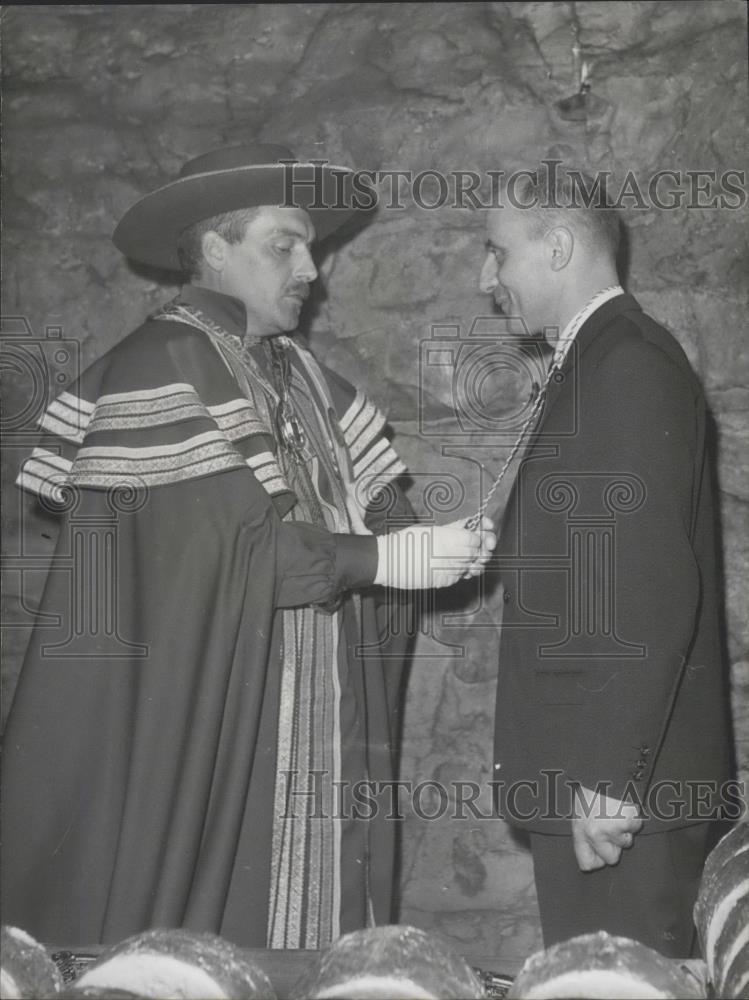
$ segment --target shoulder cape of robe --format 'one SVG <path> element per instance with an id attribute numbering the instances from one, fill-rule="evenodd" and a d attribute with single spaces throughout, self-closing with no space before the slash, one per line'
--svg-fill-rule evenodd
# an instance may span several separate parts
<path id="1" fill-rule="evenodd" d="M 268 672 L 276 608 L 327 602 L 349 588 L 367 586 L 377 569 L 374 539 L 332 534 L 319 527 L 279 519 L 294 503 L 251 406 L 242 398 L 226 365 L 204 334 L 184 324 L 150 320 L 111 351 L 49 409 L 42 425 L 49 437 L 27 462 L 19 481 L 50 505 L 68 504 L 58 546 L 6 729 L 3 792 L 3 918 L 48 943 L 76 945 L 116 941 L 146 927 L 171 926 L 226 933 L 243 945 L 265 946 L 269 883 L 268 803 L 247 795 L 261 770 L 275 767 L 259 737 L 263 712 L 277 695 L 277 681 Z M 377 777 L 392 777 L 392 740 L 405 642 L 402 635 L 384 639 L 388 609 L 364 596 L 361 626 L 371 654 L 359 666 L 378 673 L 377 717 L 367 723 L 380 763 Z M 395 476 L 404 468 L 380 433 L 384 420 L 346 383 L 330 375 L 330 386 L 356 476 L 373 469 Z M 380 871 L 371 891 L 378 920 L 388 921 L 393 857 L 392 831 L 372 837 L 371 869 Z M 239 892 L 248 914 L 246 927 L 227 929 L 224 919 L 228 899 Z"/>

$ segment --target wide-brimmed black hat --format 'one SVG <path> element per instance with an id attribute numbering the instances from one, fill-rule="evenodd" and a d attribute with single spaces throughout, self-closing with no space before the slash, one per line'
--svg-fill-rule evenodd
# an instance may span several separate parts
<path id="1" fill-rule="evenodd" d="M 165 269 L 180 269 L 176 248 L 180 234 L 190 225 L 222 213 L 250 207 L 267 205 L 302 208 L 307 211 L 315 228 L 317 239 L 323 239 L 347 220 L 355 211 L 352 202 L 351 169 L 321 162 L 301 162 L 285 147 L 272 144 L 253 144 L 218 149 L 188 161 L 183 167 L 178 178 L 142 198 L 126 212 L 114 231 L 113 242 L 123 254 L 139 262 Z"/>

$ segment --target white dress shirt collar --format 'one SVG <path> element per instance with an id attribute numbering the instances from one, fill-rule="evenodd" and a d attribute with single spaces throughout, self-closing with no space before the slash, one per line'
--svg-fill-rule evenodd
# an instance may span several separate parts
<path id="1" fill-rule="evenodd" d="M 572 342 L 585 321 L 599 308 L 606 302 L 619 295 L 624 294 L 624 289 L 619 285 L 606 287 L 596 293 L 575 315 L 566 326 L 562 332 L 555 346 L 553 364 L 557 367 L 561 366 L 570 348 Z"/>

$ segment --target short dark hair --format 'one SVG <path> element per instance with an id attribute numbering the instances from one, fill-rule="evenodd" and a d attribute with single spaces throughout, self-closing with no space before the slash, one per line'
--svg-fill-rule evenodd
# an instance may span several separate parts
<path id="1" fill-rule="evenodd" d="M 177 253 L 181 269 L 189 280 L 200 276 L 203 264 L 202 239 L 203 235 L 211 230 L 233 245 L 240 243 L 244 238 L 247 226 L 258 214 L 261 207 L 255 206 L 226 212 L 197 222 L 184 229 L 178 238 Z"/>
<path id="2" fill-rule="evenodd" d="M 619 248 L 621 221 L 618 213 L 609 201 L 604 183 L 577 169 L 562 168 L 558 161 L 543 161 L 538 168 L 523 173 L 514 189 L 514 207 L 526 208 L 528 231 L 532 237 L 539 238 L 553 226 L 566 225 L 576 233 L 590 250 L 609 254 L 615 261 Z"/>

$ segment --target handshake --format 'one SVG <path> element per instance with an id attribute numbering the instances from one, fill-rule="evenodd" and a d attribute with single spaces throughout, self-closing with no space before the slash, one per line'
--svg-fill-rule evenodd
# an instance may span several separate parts
<path id="1" fill-rule="evenodd" d="M 490 519 L 484 516 L 477 530 L 468 530 L 462 520 L 445 525 L 412 525 L 393 533 L 377 536 L 378 552 L 378 568 L 374 583 L 383 586 L 407 590 L 438 588 L 449 586 L 461 579 L 475 577 L 483 571 L 497 542 L 497 537 Z"/>

